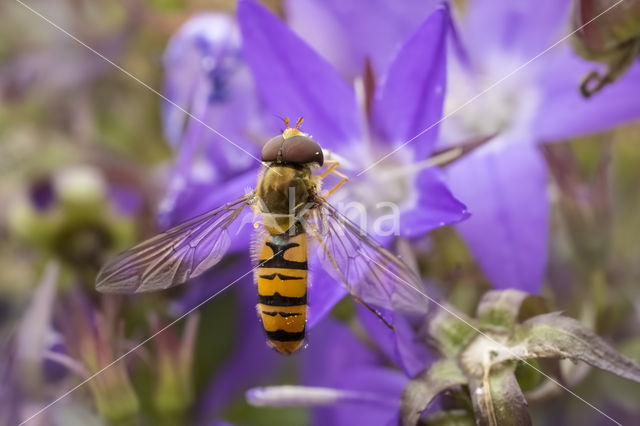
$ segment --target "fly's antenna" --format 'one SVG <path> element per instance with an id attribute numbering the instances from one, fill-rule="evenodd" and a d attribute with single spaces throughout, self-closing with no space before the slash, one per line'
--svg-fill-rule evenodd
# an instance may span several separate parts
<path id="1" fill-rule="evenodd" d="M 300 117 L 293 128 L 290 127 L 290 122 L 289 117 L 284 117 L 283 121 L 284 121 L 286 128 L 283 132 L 283 137 L 286 139 L 291 137 L 300 135 L 304 135 L 304 133 L 297 128 L 302 124 L 303 120 L 303 117 Z"/>

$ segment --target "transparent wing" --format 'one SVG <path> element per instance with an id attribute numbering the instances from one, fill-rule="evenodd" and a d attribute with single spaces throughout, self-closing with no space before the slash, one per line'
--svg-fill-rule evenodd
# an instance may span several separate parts
<path id="1" fill-rule="evenodd" d="M 254 196 L 250 193 L 236 199 L 166 231 L 120 254 L 103 266 L 96 279 L 97 291 L 112 293 L 127 293 L 153 291 L 181 284 L 199 275 L 219 262 L 227 250 L 230 244 L 228 229 L 245 207 L 253 202 Z"/>
<path id="2" fill-rule="evenodd" d="M 372 237 L 324 200 L 318 200 L 319 207 L 310 211 L 305 224 L 309 232 L 318 242 L 317 254 L 329 272 L 340 282 L 345 285 L 351 294 L 363 302 L 385 309 L 413 314 L 424 315 L 428 310 L 427 300 L 419 294 L 425 292 L 420 278 L 406 264 L 382 246 Z"/>

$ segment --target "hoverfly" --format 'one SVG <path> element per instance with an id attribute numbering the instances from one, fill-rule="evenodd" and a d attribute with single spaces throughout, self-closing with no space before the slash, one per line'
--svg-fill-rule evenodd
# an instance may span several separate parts
<path id="1" fill-rule="evenodd" d="M 270 345 L 283 354 L 291 354 L 300 348 L 304 341 L 307 310 L 308 246 L 317 244 L 317 252 L 324 266 L 355 298 L 389 325 L 372 306 L 389 310 L 415 311 L 415 295 L 410 288 L 420 289 L 420 280 L 411 269 L 325 200 L 349 179 L 337 169 L 339 161 L 325 159 L 321 147 L 308 135 L 299 130 L 302 117 L 292 129 L 285 117 L 286 129 L 264 145 L 261 156 L 265 166 L 253 191 L 164 232 L 118 255 L 101 269 L 96 279 L 96 287 L 100 292 L 117 293 L 133 293 L 165 289 L 185 282 L 203 273 L 221 260 L 230 244 L 229 227 L 249 205 L 263 220 L 254 250 L 258 263 L 255 274 L 258 290 L 258 311 Z M 321 193 L 321 181 L 332 173 L 341 179 L 331 190 Z M 323 166 L 327 167 L 321 174 L 313 174 Z"/>

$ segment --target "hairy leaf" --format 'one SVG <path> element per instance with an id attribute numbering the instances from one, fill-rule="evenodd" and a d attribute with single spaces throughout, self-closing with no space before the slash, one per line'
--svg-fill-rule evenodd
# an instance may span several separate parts
<path id="1" fill-rule="evenodd" d="M 437 351 L 446 356 L 455 356 L 469 341 L 477 333 L 474 327 L 477 327 L 473 319 L 469 318 L 463 313 L 456 310 L 452 307 L 448 305 L 447 310 L 439 309 L 434 312 L 428 323 L 428 336 L 434 340 Z"/>
<path id="2" fill-rule="evenodd" d="M 511 328 L 516 322 L 525 320 L 534 315 L 538 315 L 548 312 L 544 299 L 538 295 L 531 295 L 525 292 L 514 289 L 499 291 L 496 290 L 485 293 L 478 305 L 476 316 L 484 325 L 493 326 L 498 326 Z"/>
<path id="3" fill-rule="evenodd" d="M 440 411 L 430 415 L 425 419 L 421 420 L 419 424 L 421 426 L 476 426 L 475 416 L 469 411 L 461 409 L 457 409 L 455 410 Z"/>
<path id="4" fill-rule="evenodd" d="M 625 357 L 593 332 L 577 321 L 557 313 L 550 313 L 532 318 L 523 323 L 518 333 L 519 343 L 512 348 L 514 353 L 523 358 L 539 358 L 558 357 L 584 361 L 591 365 L 634 381 L 640 382 L 640 366 L 631 360 Z"/>
<path id="5" fill-rule="evenodd" d="M 480 379 L 474 379 L 470 381 L 469 386 L 478 426 L 490 425 L 513 426 L 524 426 L 532 424 L 528 411 L 528 405 L 514 374 L 516 363 L 497 369 L 495 369 Z"/>
<path id="6" fill-rule="evenodd" d="M 454 360 L 445 359 L 435 363 L 430 367 L 409 381 L 402 394 L 401 399 L 400 418 L 402 426 L 415 426 L 418 422 L 421 414 L 438 394 L 453 386 L 466 384 L 468 381 Z"/>

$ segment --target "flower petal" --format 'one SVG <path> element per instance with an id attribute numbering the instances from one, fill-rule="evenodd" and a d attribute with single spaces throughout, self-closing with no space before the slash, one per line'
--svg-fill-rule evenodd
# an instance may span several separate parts
<path id="1" fill-rule="evenodd" d="M 431 152 L 437 136 L 438 128 L 436 124 L 442 117 L 442 112 L 446 81 L 446 37 L 450 23 L 449 18 L 449 11 L 447 7 L 441 7 L 435 10 L 418 29 L 402 46 L 393 60 L 388 71 L 377 90 L 373 107 L 373 122 L 382 139 L 394 144 L 402 143 L 420 135 L 407 146 L 414 150 L 416 160 L 426 159 Z"/>
<path id="2" fill-rule="evenodd" d="M 545 93 L 540 106 L 535 128 L 539 140 L 543 142 L 559 140 L 605 130 L 640 117 L 640 96 L 631 95 L 640 88 L 640 64 L 636 63 L 619 81 L 609 85 L 589 99 L 582 97 L 578 87 L 582 78 L 591 71 L 600 68 L 597 64 L 587 62 L 579 58 L 568 48 L 554 59 L 549 65 L 540 81 Z"/>
<path id="3" fill-rule="evenodd" d="M 202 393 L 198 405 L 200 424 L 206 424 L 205 420 L 220 415 L 222 410 L 239 397 L 251 386 L 263 385 L 266 377 L 276 369 L 283 358 L 266 344 L 262 325 L 256 313 L 255 304 L 257 298 L 255 286 L 238 284 L 236 288 L 237 302 L 237 308 L 236 329 L 242 333 L 242 338 L 236 340 L 236 345 L 225 363 L 212 378 L 208 386 Z"/>
<path id="4" fill-rule="evenodd" d="M 160 205 L 160 217 L 159 221 L 162 228 L 167 228 L 182 222 L 220 206 L 227 202 L 240 196 L 255 186 L 258 170 L 251 170 L 224 183 L 215 182 L 193 183 L 186 185 L 177 185 L 175 196 L 173 200 L 167 196 Z M 254 213 L 247 207 L 243 212 L 228 229 L 231 240 L 230 252 L 239 251 L 247 251 L 253 230 Z"/>
<path id="5" fill-rule="evenodd" d="M 345 325 L 334 320 L 327 318 L 310 333 L 310 344 L 304 354 L 302 374 L 304 385 L 327 387 L 346 390 L 363 391 L 369 395 L 376 394 L 378 398 L 391 402 L 398 401 L 403 387 L 407 380 L 403 374 L 383 369 L 379 366 L 380 360 L 377 355 L 360 342 Z M 364 411 L 359 404 L 343 404 L 330 407 L 315 408 L 312 413 L 314 424 L 385 424 L 380 418 L 392 418 L 397 412 L 397 408 L 390 405 L 380 405 L 376 410 L 369 406 Z M 365 414 L 367 422 L 362 418 Z"/>
<path id="6" fill-rule="evenodd" d="M 464 38 L 470 47 L 471 54 L 487 54 L 491 51 L 505 49 L 519 52 L 525 61 L 546 49 L 561 38 L 568 19 L 570 0 L 562 0 L 514 1 L 510 0 L 474 0 L 471 4 L 467 24 L 462 26 L 468 29 Z"/>
<path id="7" fill-rule="evenodd" d="M 260 94 L 271 114 L 282 117 L 287 116 L 295 118 L 301 116 L 305 118 L 304 129 L 326 148 L 344 153 L 345 147 L 360 140 L 361 132 L 354 92 L 332 66 L 263 6 L 253 0 L 242 0 L 238 5 L 238 15 L 243 38 L 245 58 L 254 76 Z"/>
<path id="8" fill-rule="evenodd" d="M 362 74 L 367 59 L 371 61 L 376 74 L 381 75 L 387 68 L 400 43 L 408 37 L 440 2 L 435 0 L 404 0 L 401 5 L 393 0 L 287 0 L 285 4 L 287 20 L 292 29 L 334 64 L 345 76 L 353 78 Z"/>
<path id="9" fill-rule="evenodd" d="M 449 182 L 451 187 L 468 204 L 471 215 L 470 219 L 458 225 L 458 229 L 490 281 L 499 289 L 515 288 L 534 293 L 540 290 L 547 259 L 547 246 L 549 218 L 549 201 L 547 195 L 547 167 L 534 144 L 495 140 L 452 165 L 449 170 Z"/>
<path id="10" fill-rule="evenodd" d="M 247 135 L 256 124 L 259 116 L 257 98 L 249 70 L 242 59 L 240 33 L 235 20 L 226 13 L 208 13 L 198 15 L 187 21 L 171 39 L 164 56 L 165 78 L 164 93 L 171 102 L 163 103 L 163 121 L 165 137 L 178 152 L 175 173 L 183 176 L 187 175 L 196 158 L 196 154 L 204 151 L 209 162 L 215 166 L 217 176 L 226 176 L 254 166 L 258 150 L 258 144 L 250 140 Z"/>
<path id="11" fill-rule="evenodd" d="M 422 235 L 436 228 L 457 223 L 468 218 L 469 214 L 467 207 L 454 197 L 443 181 L 443 176 L 441 171 L 435 168 L 431 168 L 424 171 L 417 177 L 416 184 L 418 192 L 418 199 L 415 207 L 403 213 L 401 217 L 401 235 L 409 238 Z"/>
<path id="12" fill-rule="evenodd" d="M 309 297 L 307 327 L 312 328 L 323 318 L 327 315 L 332 308 L 347 294 L 347 290 L 341 285 L 324 269 L 324 265 L 318 256 L 312 256 L 309 260 L 310 266 L 309 270 L 311 278 L 310 277 L 308 292 Z"/>
<path id="13" fill-rule="evenodd" d="M 352 425 L 358 424 L 375 425 L 385 425 L 396 424 L 399 408 L 400 395 L 408 380 L 405 375 L 400 372 L 380 367 L 359 367 L 345 371 L 340 380 L 338 387 L 344 389 L 356 389 L 365 394 L 374 394 L 380 401 L 376 406 L 368 405 L 365 410 L 360 404 L 344 404 L 334 407 L 332 411 L 335 422 L 329 423 L 317 423 L 321 424 Z"/>
<path id="14" fill-rule="evenodd" d="M 433 360 L 426 348 L 416 337 L 416 331 L 411 326 L 407 319 L 400 314 L 396 313 L 392 314 L 394 330 L 389 329 L 380 319 L 363 306 L 357 305 L 358 319 L 367 332 L 389 359 L 394 360 L 405 372 L 410 377 L 412 377 L 425 368 Z M 416 293 L 418 303 L 422 302 L 427 306 L 430 301 Z"/>

